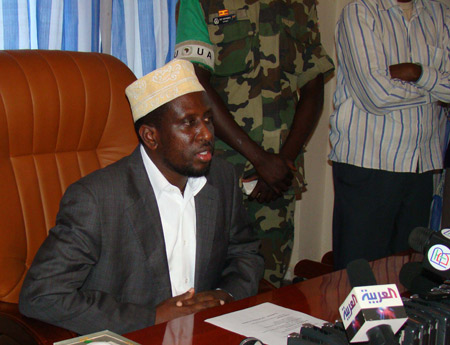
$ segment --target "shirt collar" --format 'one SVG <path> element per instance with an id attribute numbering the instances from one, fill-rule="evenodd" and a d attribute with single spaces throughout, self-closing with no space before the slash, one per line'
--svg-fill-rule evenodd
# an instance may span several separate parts
<path id="1" fill-rule="evenodd" d="M 382 9 L 387 11 L 393 7 L 399 6 L 397 0 L 379 0 Z M 412 0 L 416 7 L 422 7 L 422 0 Z"/>
<path id="2" fill-rule="evenodd" d="M 171 191 L 175 188 L 179 191 L 178 187 L 172 185 L 165 177 L 156 166 L 150 158 L 146 152 L 142 144 L 140 144 L 140 151 L 147 174 L 154 191 L 156 199 L 160 199 L 159 198 L 162 192 L 167 191 Z M 206 184 L 207 180 L 205 176 L 199 177 L 188 177 L 187 184 L 185 190 L 185 196 L 188 197 L 189 195 L 196 196 L 204 186 Z"/>

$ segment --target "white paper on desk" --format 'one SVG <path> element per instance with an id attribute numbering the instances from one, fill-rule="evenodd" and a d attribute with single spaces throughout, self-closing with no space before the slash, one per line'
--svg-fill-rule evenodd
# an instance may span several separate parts
<path id="1" fill-rule="evenodd" d="M 320 327 L 326 322 L 301 312 L 286 308 L 270 303 L 262 303 L 262 304 L 252 307 L 223 315 L 205 320 L 207 322 L 230 331 L 240 334 L 247 337 L 253 337 L 257 338 L 267 345 L 287 345 L 287 335 L 293 332 L 299 332 L 301 325 L 305 323 L 309 323 Z"/>

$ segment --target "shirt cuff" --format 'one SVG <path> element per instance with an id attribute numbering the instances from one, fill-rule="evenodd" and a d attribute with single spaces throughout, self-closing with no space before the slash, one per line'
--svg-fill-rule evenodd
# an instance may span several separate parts
<path id="1" fill-rule="evenodd" d="M 422 73 L 420 77 L 415 83 L 417 87 L 424 89 L 429 92 L 431 92 L 434 88 L 438 82 L 439 77 L 438 72 L 436 69 L 428 67 L 428 66 L 421 65 L 422 69 Z"/>

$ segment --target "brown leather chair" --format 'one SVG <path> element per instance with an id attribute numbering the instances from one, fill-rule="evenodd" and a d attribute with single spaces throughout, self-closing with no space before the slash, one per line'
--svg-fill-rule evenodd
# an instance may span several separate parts
<path id="1" fill-rule="evenodd" d="M 130 108 L 124 92 L 125 87 L 136 79 L 128 67 L 114 57 L 102 54 L 60 51 L 20 50 L 16 51 L 0 51 L 0 279 L 0 343 L 13 345 L 40 344 L 51 345 L 55 341 L 76 336 L 71 332 L 24 317 L 18 311 L 18 297 L 24 277 L 38 249 L 54 223 L 60 200 L 68 185 L 94 170 L 101 168 L 130 153 L 137 145 Z"/>

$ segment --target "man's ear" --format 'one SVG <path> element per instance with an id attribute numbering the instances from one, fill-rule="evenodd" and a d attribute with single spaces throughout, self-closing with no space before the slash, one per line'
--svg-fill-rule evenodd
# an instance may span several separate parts
<path id="1" fill-rule="evenodd" d="M 151 150 L 155 150 L 158 146 L 159 142 L 159 135 L 158 131 L 155 126 L 151 125 L 144 124 L 140 126 L 139 130 L 139 134 L 143 142 L 147 148 Z"/>

